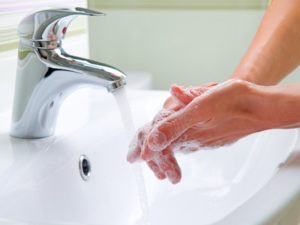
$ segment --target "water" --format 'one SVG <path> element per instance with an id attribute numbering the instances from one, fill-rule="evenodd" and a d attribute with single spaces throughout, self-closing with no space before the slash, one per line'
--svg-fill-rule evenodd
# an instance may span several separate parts
<path id="1" fill-rule="evenodd" d="M 126 89 L 125 87 L 122 88 L 114 92 L 113 94 L 115 98 L 120 112 L 122 121 L 125 129 L 127 132 L 129 142 L 135 133 L 135 129 L 132 117 L 132 115 L 130 107 L 127 96 Z M 147 197 L 145 184 L 141 165 L 139 164 L 134 164 L 132 168 L 135 175 L 137 185 L 140 204 L 142 212 L 142 217 L 138 224 L 143 225 L 150 225 L 149 216 L 149 206 Z"/>

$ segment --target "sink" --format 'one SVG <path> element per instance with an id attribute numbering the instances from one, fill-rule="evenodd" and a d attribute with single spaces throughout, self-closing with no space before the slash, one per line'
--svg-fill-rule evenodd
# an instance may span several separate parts
<path id="1" fill-rule="evenodd" d="M 62 224 L 115 225 L 136 225 L 140 224 L 163 225 L 205 225 L 222 224 L 222 220 L 234 214 L 258 196 L 268 185 L 285 167 L 288 158 L 298 145 L 298 129 L 264 131 L 251 135 L 230 146 L 212 150 L 204 150 L 188 155 L 178 155 L 179 162 L 182 167 L 183 179 L 177 186 L 164 181 L 158 181 L 144 165 L 132 165 L 126 162 L 129 141 L 127 132 L 123 127 L 119 111 L 112 95 L 102 90 L 82 89 L 66 99 L 61 110 L 55 136 L 41 139 L 25 140 L 9 137 L 10 112 L 0 115 L 0 220 L 5 224 L 21 224 L 58 225 Z M 169 94 L 163 91 L 145 91 L 129 90 L 128 95 L 136 128 L 151 120 L 154 114 L 158 111 Z M 143 176 L 149 206 L 146 210 L 139 197 L 142 187 L 138 187 L 136 175 L 140 169 Z M 82 179 L 79 169 L 79 159 L 84 155 L 89 160 L 91 173 L 87 180 Z M 299 194 L 300 184 L 296 187 Z"/>

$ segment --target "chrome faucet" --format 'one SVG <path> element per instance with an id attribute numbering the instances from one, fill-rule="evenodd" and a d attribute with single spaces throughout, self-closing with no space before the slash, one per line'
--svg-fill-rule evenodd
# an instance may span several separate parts
<path id="1" fill-rule="evenodd" d="M 75 8 L 73 9 L 52 9 L 37 12 L 24 18 L 21 22 L 18 28 L 19 41 L 17 73 L 15 91 L 12 120 L 11 136 L 22 138 L 41 138 L 53 135 L 56 123 L 58 111 L 62 102 L 67 95 L 81 85 L 96 85 L 105 87 L 110 93 L 126 84 L 126 75 L 117 68 L 91 60 L 70 55 L 63 50 L 62 45 L 62 41 L 67 31 L 68 26 L 74 18 L 80 15 L 93 16 L 100 16 L 104 15 L 103 13 L 83 8 Z"/>

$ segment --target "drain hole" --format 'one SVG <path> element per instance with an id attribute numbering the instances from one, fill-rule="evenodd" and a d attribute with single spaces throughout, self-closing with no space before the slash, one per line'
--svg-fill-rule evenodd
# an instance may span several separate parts
<path id="1" fill-rule="evenodd" d="M 84 175 L 88 175 L 90 171 L 90 166 L 88 161 L 86 160 L 88 159 L 84 159 L 82 162 L 82 166 Z"/>
<path id="2" fill-rule="evenodd" d="M 83 179 L 84 180 L 88 180 L 90 176 L 91 172 L 91 166 L 90 162 L 87 157 L 88 156 L 82 155 L 81 154 L 79 161 L 79 168 L 81 176 Z"/>

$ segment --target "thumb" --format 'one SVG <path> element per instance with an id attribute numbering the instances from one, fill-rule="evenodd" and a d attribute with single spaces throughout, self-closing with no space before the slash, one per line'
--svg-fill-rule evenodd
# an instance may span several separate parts
<path id="1" fill-rule="evenodd" d="M 193 101 L 193 102 L 177 112 L 176 112 L 164 120 L 160 122 L 152 129 L 147 138 L 147 148 L 153 151 L 160 151 L 164 149 L 175 140 L 179 137 L 187 130 L 194 125 L 199 123 L 198 118 L 201 117 L 199 107 L 197 104 L 197 101 Z"/>

